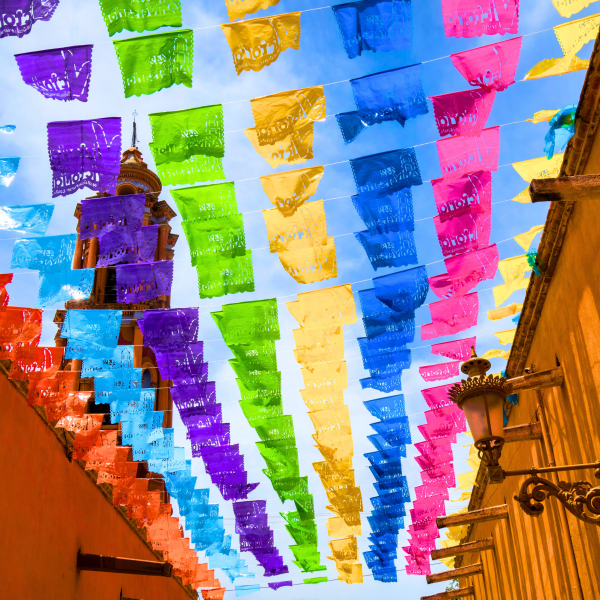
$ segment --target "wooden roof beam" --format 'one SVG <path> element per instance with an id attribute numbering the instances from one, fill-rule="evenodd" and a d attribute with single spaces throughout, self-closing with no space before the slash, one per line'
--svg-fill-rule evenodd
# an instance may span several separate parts
<path id="1" fill-rule="evenodd" d="M 483 572 L 483 568 L 482 563 L 478 563 L 471 565 L 438 573 L 427 575 L 426 578 L 428 584 L 437 583 L 455 579 L 466 576 L 480 574 Z"/>
<path id="2" fill-rule="evenodd" d="M 142 560 L 92 554 L 87 554 L 79 552 L 77 556 L 77 569 L 84 571 L 90 571 L 141 575 L 171 577 L 172 573 L 172 565 L 167 562 L 146 561 Z"/>
<path id="3" fill-rule="evenodd" d="M 456 590 L 439 593 L 434 595 L 421 597 L 421 600 L 453 600 L 457 598 L 463 598 L 469 596 L 474 596 L 474 586 L 468 586 L 468 587 L 456 589 Z"/>
<path id="4" fill-rule="evenodd" d="M 500 519 L 508 519 L 508 506 L 505 504 L 481 509 L 462 514 L 452 515 L 437 518 L 436 521 L 438 529 L 460 525 L 483 522 Z"/>
<path id="5" fill-rule="evenodd" d="M 529 191 L 532 203 L 557 201 L 562 202 L 593 200 L 600 199 L 600 175 L 596 174 L 592 174 L 542 179 L 533 179 L 530 184 Z"/>
<path id="6" fill-rule="evenodd" d="M 494 548 L 494 541 L 492 537 L 458 545 L 453 547 L 433 550 L 430 557 L 434 560 L 438 560 L 443 558 L 447 558 L 463 554 L 483 551 Z"/>

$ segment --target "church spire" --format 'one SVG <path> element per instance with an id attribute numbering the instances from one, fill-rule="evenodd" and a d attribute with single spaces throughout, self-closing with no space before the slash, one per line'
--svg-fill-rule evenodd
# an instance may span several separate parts
<path id="1" fill-rule="evenodd" d="M 133 118 L 133 125 L 132 140 L 131 147 L 133 148 L 137 148 L 137 142 L 138 140 L 137 135 L 136 116 L 138 115 L 137 111 L 132 112 Z"/>

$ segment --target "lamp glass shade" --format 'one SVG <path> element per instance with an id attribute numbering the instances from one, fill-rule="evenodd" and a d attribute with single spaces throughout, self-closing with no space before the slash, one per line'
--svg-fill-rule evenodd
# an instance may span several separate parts
<path id="1" fill-rule="evenodd" d="M 503 427 L 503 410 L 504 398 L 496 393 L 488 393 L 484 394 L 480 394 L 470 397 L 462 403 L 462 408 L 464 412 L 475 443 L 485 438 L 496 437 L 503 438 L 504 434 Z M 488 423 L 488 419 L 486 415 L 486 401 L 487 399 L 487 408 L 489 416 L 489 424 L 491 424 L 491 432 Z"/>

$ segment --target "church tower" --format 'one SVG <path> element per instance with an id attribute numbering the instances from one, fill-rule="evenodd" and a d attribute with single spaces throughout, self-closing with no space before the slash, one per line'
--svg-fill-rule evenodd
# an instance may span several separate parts
<path id="1" fill-rule="evenodd" d="M 163 295 L 155 299 L 134 304 L 117 302 L 117 283 L 115 266 L 97 267 L 100 243 L 96 237 L 86 240 L 79 240 L 81 204 L 77 204 L 74 216 L 78 219 L 77 228 L 78 236 L 72 269 L 95 268 L 94 285 L 89 298 L 84 300 L 71 300 L 65 304 L 65 309 L 98 309 L 122 311 L 122 322 L 118 345 L 134 345 L 134 368 L 142 368 L 142 388 L 152 388 L 156 390 L 154 410 L 164 411 L 163 427 L 172 427 L 172 400 L 169 393 L 170 382 L 161 379 L 154 354 L 150 348 L 144 348 L 142 333 L 136 321 L 145 309 L 170 308 L 170 296 Z M 117 183 L 116 195 L 146 194 L 143 226 L 158 225 L 158 240 L 154 260 L 173 260 L 178 235 L 172 234 L 169 222 L 176 214 L 167 202 L 158 198 L 162 188 L 160 178 L 149 169 L 136 145 L 136 126 L 134 122 L 132 146 L 122 153 L 120 172 Z M 105 413 L 102 429 L 118 429 L 119 425 L 110 423 L 110 405 L 96 404 L 93 399 L 88 404 L 86 413 Z M 66 339 L 60 337 L 60 330 L 67 310 L 57 310 L 54 320 L 59 329 L 55 337 L 56 346 L 66 346 Z M 93 378 L 81 378 L 77 376 L 74 390 L 94 391 Z M 81 360 L 67 359 L 63 368 L 67 371 L 81 372 Z M 97 194 L 93 198 L 111 196 L 105 193 Z"/>

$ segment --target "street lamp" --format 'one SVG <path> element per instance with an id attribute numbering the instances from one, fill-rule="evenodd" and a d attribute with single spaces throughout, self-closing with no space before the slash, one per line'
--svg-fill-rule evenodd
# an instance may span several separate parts
<path id="1" fill-rule="evenodd" d="M 600 479 L 600 461 L 577 465 L 557 466 L 514 471 L 504 471 L 499 464 L 504 443 L 503 410 L 504 403 L 511 390 L 511 381 L 505 378 L 486 374 L 491 367 L 490 361 L 478 357 L 472 347 L 471 358 L 461 365 L 461 371 L 468 375 L 467 379 L 455 384 L 448 390 L 448 397 L 460 407 L 464 412 L 482 463 L 487 467 L 490 484 L 500 484 L 507 477 L 528 475 L 521 486 L 520 493 L 514 497 L 529 516 L 540 516 L 544 510 L 543 501 L 552 496 L 562 503 L 569 512 L 579 519 L 590 524 L 600 525 L 600 487 L 594 487 L 586 481 L 577 481 L 573 483 L 561 481 L 557 484 L 552 481 L 538 476 L 537 474 L 588 469 L 594 469 L 595 478 Z"/>
<path id="2" fill-rule="evenodd" d="M 479 457 L 487 467 L 491 483 L 501 483 L 504 478 L 502 470 L 498 462 L 504 445 L 503 412 L 504 403 L 508 395 L 507 380 L 503 377 L 485 374 L 491 367 L 491 363 L 486 359 L 478 357 L 472 347 L 471 352 L 471 358 L 461 366 L 461 371 L 468 375 L 468 379 L 454 385 L 448 392 L 450 399 L 458 405 L 460 409 L 464 411 L 475 445 L 479 452 Z"/>

